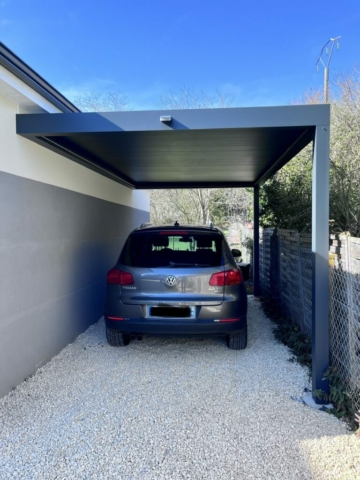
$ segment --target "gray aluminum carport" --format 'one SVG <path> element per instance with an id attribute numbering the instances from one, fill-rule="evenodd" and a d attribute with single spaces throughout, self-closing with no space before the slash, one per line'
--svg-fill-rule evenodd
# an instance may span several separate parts
<path id="1" fill-rule="evenodd" d="M 312 219 L 313 286 L 312 293 L 312 351 L 313 361 L 312 384 L 313 390 L 328 390 L 328 383 L 322 378 L 329 363 L 329 298 L 328 287 L 329 209 L 329 137 L 330 105 L 303 105 L 297 106 L 164 111 L 94 113 L 33 114 L 17 115 L 17 133 L 45 147 L 131 188 L 145 189 L 231 187 L 250 187 L 254 189 L 254 281 L 255 295 L 259 295 L 259 189 L 269 178 L 313 140 Z"/>

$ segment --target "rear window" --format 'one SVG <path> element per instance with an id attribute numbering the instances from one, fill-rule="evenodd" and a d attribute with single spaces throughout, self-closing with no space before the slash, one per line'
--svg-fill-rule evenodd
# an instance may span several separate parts
<path id="1" fill-rule="evenodd" d="M 221 266 L 222 262 L 223 238 L 220 234 L 203 232 L 197 233 L 183 231 L 185 232 L 176 232 L 159 231 L 155 232 L 147 232 L 135 233 L 128 238 L 121 255 L 120 260 L 124 265 L 138 267 L 189 267 L 193 266 L 206 267 Z"/>

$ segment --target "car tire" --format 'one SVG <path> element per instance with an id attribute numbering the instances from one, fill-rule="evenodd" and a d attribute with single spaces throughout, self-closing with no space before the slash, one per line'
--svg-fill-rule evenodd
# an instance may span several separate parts
<path id="1" fill-rule="evenodd" d="M 227 338 L 227 345 L 229 349 L 240 350 L 245 349 L 247 345 L 247 327 L 245 327 L 241 332 L 237 334 L 229 335 Z"/>
<path id="2" fill-rule="evenodd" d="M 106 328 L 106 337 L 109 345 L 115 347 L 123 347 L 129 344 L 130 338 L 129 340 L 129 336 L 125 335 L 120 332 Z"/>

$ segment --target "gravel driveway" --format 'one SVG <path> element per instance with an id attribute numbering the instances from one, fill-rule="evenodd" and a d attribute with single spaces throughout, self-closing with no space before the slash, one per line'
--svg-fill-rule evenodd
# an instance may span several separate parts
<path id="1" fill-rule="evenodd" d="M 345 425 L 326 413 L 313 410 L 290 398 L 300 396 L 307 381 L 306 371 L 298 365 L 287 361 L 289 357 L 287 349 L 273 340 L 270 322 L 264 315 L 257 301 L 249 299 L 250 340 L 246 351 L 230 351 L 223 340 L 164 339 L 147 337 L 142 341 L 134 341 L 126 348 L 111 348 L 106 344 L 103 321 L 90 328 L 33 376 L 0 401 L 0 478 L 53 479 L 258 479 L 360 479 L 360 440 L 347 432 Z"/>

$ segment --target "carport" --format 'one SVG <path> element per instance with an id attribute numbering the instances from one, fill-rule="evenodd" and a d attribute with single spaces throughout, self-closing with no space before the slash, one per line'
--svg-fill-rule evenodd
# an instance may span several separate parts
<path id="1" fill-rule="evenodd" d="M 94 113 L 28 114 L 17 115 L 17 133 L 80 164 L 131 188 L 138 189 L 249 187 L 254 189 L 254 281 L 255 295 L 259 295 L 259 189 L 267 180 L 313 140 L 312 225 L 313 284 L 312 295 L 312 347 L 313 361 L 312 384 L 313 390 L 328 390 L 328 383 L 322 379 L 329 362 L 328 266 L 329 226 L 329 135 L 330 109 L 329 105 L 298 106 L 164 111 Z"/>

